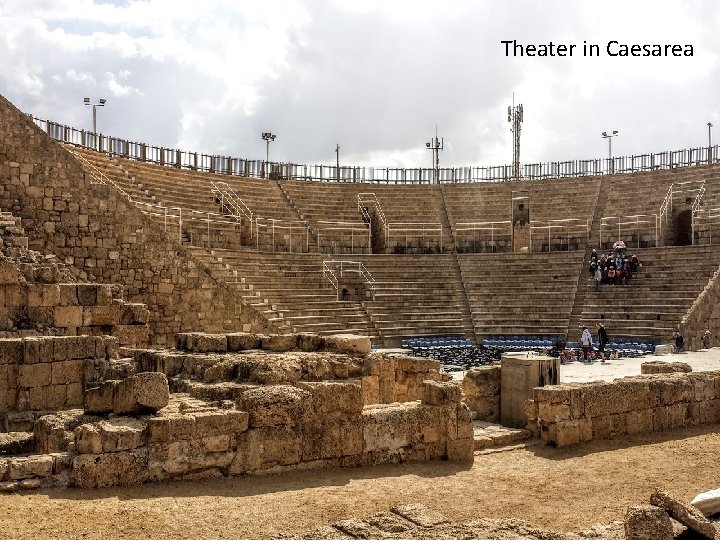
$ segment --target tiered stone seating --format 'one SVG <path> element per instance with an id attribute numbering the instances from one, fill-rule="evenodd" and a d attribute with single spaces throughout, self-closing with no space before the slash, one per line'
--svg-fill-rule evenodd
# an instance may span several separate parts
<path id="1" fill-rule="evenodd" d="M 656 229 L 654 216 L 658 215 L 670 185 L 699 179 L 698 170 L 693 168 L 676 169 L 628 175 L 612 175 L 605 178 L 599 204 L 599 217 L 605 218 L 602 230 L 602 249 L 611 247 L 614 241 L 622 240 L 631 248 L 656 246 L 656 234 L 659 246 L 664 244 L 668 228 L 663 223 Z M 617 221 L 611 218 L 623 218 L 623 223 L 620 228 L 620 237 L 618 237 Z M 635 220 L 627 216 L 645 216 L 637 219 L 640 223 L 633 225 L 629 223 Z M 599 238 L 592 241 L 599 243 Z"/>
<path id="2" fill-rule="evenodd" d="M 640 259 L 642 267 L 628 285 L 603 285 L 597 292 L 587 270 L 582 277 L 579 286 L 587 288 L 579 322 L 593 327 L 598 322 L 603 322 L 611 336 L 655 337 L 669 339 L 684 315 L 701 292 L 720 264 L 720 250 L 712 246 L 676 246 L 669 247 L 632 250 Z M 570 336 L 576 338 L 579 333 L 577 326 L 570 329 Z"/>
<path id="3" fill-rule="evenodd" d="M 705 192 L 700 205 L 700 212 L 696 215 L 695 228 L 695 244 L 715 244 L 720 243 L 720 166 L 714 165 L 709 167 L 704 167 L 703 176 L 706 180 L 705 187 Z"/>
<path id="4" fill-rule="evenodd" d="M 300 220 L 274 181 L 175 169 L 156 165 L 119 159 L 120 165 L 138 179 L 157 199 L 170 206 L 178 206 L 187 211 L 183 221 L 194 220 L 190 225 L 194 234 L 200 235 L 199 241 L 192 241 L 195 246 L 216 247 L 219 243 L 212 236 L 209 240 L 205 238 L 209 217 L 211 226 L 225 231 L 229 239 L 226 245 L 232 247 L 247 245 L 269 249 L 288 250 L 290 245 L 290 229 L 277 228 L 274 240 L 270 231 L 261 225 L 271 219 L 278 220 L 286 225 Z M 240 229 L 242 236 L 241 242 L 232 242 L 238 235 L 238 227 L 231 223 L 221 223 L 229 220 L 218 215 L 224 212 L 212 191 L 212 182 L 226 182 L 252 212 L 253 223 L 248 216 L 242 215 Z M 299 226 L 293 230 L 293 250 L 306 249 L 305 232 Z M 255 237 L 259 229 L 255 218 L 261 218 L 260 238 Z"/>
<path id="5" fill-rule="evenodd" d="M 195 255 L 212 269 L 215 275 L 222 275 L 228 285 L 241 291 L 244 300 L 258 309 L 263 315 L 283 329 L 295 332 L 313 332 L 321 334 L 356 333 L 375 337 L 376 333 L 370 320 L 360 304 L 356 302 L 337 300 L 337 293 L 331 282 L 322 273 L 323 255 L 308 253 L 275 253 L 225 250 L 221 249 L 210 251 L 194 249 Z"/>
<path id="6" fill-rule="evenodd" d="M 530 210 L 530 219 L 533 224 L 533 251 L 548 251 L 547 229 L 540 228 L 549 220 L 574 220 L 569 228 L 552 227 L 550 237 L 550 250 L 583 249 L 587 244 L 583 226 L 586 220 L 592 221 L 600 180 L 593 178 L 581 178 L 538 181 L 446 185 L 442 187 L 448 214 L 459 251 L 470 252 L 508 251 L 512 249 L 511 225 L 507 224 L 496 224 L 492 236 L 487 224 L 483 230 L 471 231 L 458 230 L 458 224 L 494 222 L 509 222 L 512 218 L 512 203 L 513 191 L 529 198 L 525 203 Z"/>
<path id="7" fill-rule="evenodd" d="M 464 295 L 454 255 L 379 255 L 344 257 L 351 260 L 361 261 L 372 275 L 375 281 L 374 299 L 364 304 L 382 338 L 386 340 L 411 336 L 456 335 L 473 336 L 473 330 L 464 306 Z"/>
<path id="8" fill-rule="evenodd" d="M 459 262 L 475 329 L 479 339 L 493 335 L 564 335 L 568 327 L 584 253 L 580 251 L 530 254 L 524 253 L 473 254 L 459 255 Z"/>
<path id="9" fill-rule="evenodd" d="M 436 186 L 422 185 L 386 185 L 343 183 L 322 183 L 285 181 L 280 184 L 296 205 L 300 214 L 312 224 L 313 229 L 319 233 L 322 245 L 337 253 L 351 253 L 349 232 L 329 231 L 330 225 L 321 222 L 341 221 L 354 224 L 360 228 L 364 227 L 362 215 L 358 209 L 357 196 L 362 193 L 373 193 L 379 202 L 390 230 L 387 242 L 384 241 L 385 231 L 380 229 L 384 226 L 373 212 L 374 232 L 378 234 L 382 241 L 373 251 L 398 252 L 436 252 L 440 250 L 441 241 L 438 226 L 442 231 L 442 247 L 445 252 L 453 248 L 452 238 L 440 190 Z M 362 245 L 360 235 L 355 231 L 353 253 L 367 253 L 367 238 Z M 426 224 L 424 233 L 423 227 L 418 224 Z"/>

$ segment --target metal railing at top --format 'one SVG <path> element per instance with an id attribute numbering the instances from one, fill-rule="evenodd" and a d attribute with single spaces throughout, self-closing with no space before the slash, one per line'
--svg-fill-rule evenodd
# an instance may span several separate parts
<path id="1" fill-rule="evenodd" d="M 256 249 L 260 250 L 260 234 L 271 234 L 271 242 L 272 252 L 276 251 L 276 234 L 285 234 L 287 231 L 288 239 L 287 245 L 289 252 L 293 252 L 293 232 L 295 230 L 296 248 L 299 240 L 301 247 L 304 243 L 304 251 L 309 252 L 309 226 L 305 221 L 297 220 L 284 220 L 272 218 L 267 218 L 255 217 L 256 239 Z"/>
<path id="2" fill-rule="evenodd" d="M 424 239 L 428 236 L 437 236 L 441 253 L 443 249 L 443 229 L 441 223 L 411 223 L 393 222 L 387 224 L 385 231 L 385 242 L 388 247 L 391 237 L 405 236 L 405 247 L 407 252 L 409 238 L 414 238 L 421 237 Z"/>
<path id="3" fill-rule="evenodd" d="M 354 273 L 359 275 L 364 281 L 366 285 L 371 292 L 375 291 L 376 282 L 374 278 L 362 261 L 334 260 L 323 261 L 323 276 L 330 280 L 338 293 L 339 291 L 339 279 L 342 279 L 344 273 Z"/>
<path id="4" fill-rule="evenodd" d="M 286 179 L 328 182 L 349 182 L 399 184 L 434 184 L 435 168 L 362 167 L 354 166 L 339 167 L 332 165 L 311 165 L 287 163 L 266 163 L 262 160 L 250 160 L 236 157 L 204 154 L 160 147 L 81 130 L 30 115 L 36 125 L 54 139 L 115 156 L 177 168 L 204 171 L 220 174 L 263 178 L 266 169 L 273 170 L 273 176 Z M 562 161 L 528 164 L 522 165 L 521 178 L 525 180 L 535 180 L 549 178 L 564 178 L 663 170 L 681 167 L 703 165 L 720 161 L 720 148 L 716 145 L 709 147 L 701 147 L 655 153 L 598 159 Z M 473 166 L 438 169 L 438 183 L 462 183 L 508 181 L 516 179 L 512 165 L 495 166 Z"/>
<path id="5" fill-rule="evenodd" d="M 349 233 L 351 238 L 351 253 L 354 253 L 355 245 L 355 236 L 357 235 L 367 239 L 367 249 L 370 250 L 372 244 L 371 239 L 371 233 L 370 224 L 364 223 L 341 221 L 318 221 L 316 229 L 318 253 L 321 251 L 321 238 L 323 233 L 332 232 L 343 234 Z"/>
<path id="6" fill-rule="evenodd" d="M 561 234 L 554 233 L 556 238 L 565 237 L 567 242 L 567 248 L 570 249 L 570 238 L 577 238 L 584 236 L 585 241 L 589 242 L 590 223 L 589 219 L 570 218 L 566 219 L 540 220 L 531 220 L 529 227 L 529 250 L 532 251 L 533 245 L 533 230 L 543 229 L 547 229 L 548 252 L 552 250 L 552 244 L 553 230 L 560 230 Z M 543 233 L 542 238 L 546 236 Z"/>
<path id="7" fill-rule="evenodd" d="M 641 231 L 645 229 L 649 226 L 654 229 L 655 247 L 659 247 L 659 232 L 661 219 L 658 214 L 638 214 L 640 215 L 620 216 L 611 216 L 601 218 L 599 233 L 599 242 L 602 247 L 604 238 L 604 231 L 617 231 L 616 240 L 621 240 L 625 241 L 627 236 L 637 235 L 637 247 L 641 248 Z"/>

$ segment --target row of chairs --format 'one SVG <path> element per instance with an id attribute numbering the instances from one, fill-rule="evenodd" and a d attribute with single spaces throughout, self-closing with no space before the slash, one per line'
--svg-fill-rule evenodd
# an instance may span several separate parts
<path id="1" fill-rule="evenodd" d="M 564 339 L 563 336 L 496 336 L 492 337 L 488 337 L 483 340 L 483 345 L 490 347 L 495 347 L 503 349 L 507 352 L 524 351 L 530 351 L 545 350 L 551 348 Z"/>
<path id="2" fill-rule="evenodd" d="M 423 337 L 406 339 L 401 341 L 403 348 L 415 348 L 430 347 L 434 348 L 449 347 L 474 347 L 473 343 L 468 337 L 447 336 L 445 337 Z"/>

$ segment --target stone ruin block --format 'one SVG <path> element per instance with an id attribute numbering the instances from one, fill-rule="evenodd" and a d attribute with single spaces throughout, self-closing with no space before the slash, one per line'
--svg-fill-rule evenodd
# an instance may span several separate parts
<path id="1" fill-rule="evenodd" d="M 154 412 L 166 406 L 169 400 L 169 388 L 167 378 L 163 373 L 151 372 L 146 372 L 133 375 L 121 381 L 108 381 L 101 383 L 96 387 L 87 390 L 85 402 L 85 410 L 90 413 L 105 414 L 112 412 L 116 414 L 129 414 L 133 415 Z"/>
<path id="2" fill-rule="evenodd" d="M 673 373 L 677 372 L 686 373 L 692 372 L 692 369 L 690 365 L 684 362 L 649 361 L 641 363 L 641 374 Z"/>
<path id="3" fill-rule="evenodd" d="M 691 505 L 683 502 L 667 492 L 658 489 L 651 495 L 650 500 L 651 504 L 668 512 L 672 518 L 699 534 L 711 540 L 716 540 L 718 531 L 713 523 L 706 518 L 700 511 Z"/>
<path id="4" fill-rule="evenodd" d="M 138 448 L 133 450 L 111 453 L 97 454 L 83 454 L 78 456 L 73 460 L 73 464 L 71 480 L 72 484 L 83 489 L 88 488 L 137 485 L 146 482 L 148 478 L 148 448 Z"/>
<path id="5" fill-rule="evenodd" d="M 227 348 L 228 352 L 237 352 L 247 350 L 256 350 L 262 348 L 262 337 L 257 334 L 246 333 L 235 333 L 227 334 Z"/>
<path id="6" fill-rule="evenodd" d="M 227 352 L 228 348 L 228 343 L 227 336 L 223 334 L 209 334 L 201 332 L 195 332 L 191 333 L 184 333 L 176 334 L 176 348 L 184 351 L 200 353 L 223 352 Z"/>
<path id="7" fill-rule="evenodd" d="M 59 452 L 75 451 L 75 437 L 74 430 L 81 425 L 99 420 L 97 416 L 86 415 L 82 409 L 72 409 L 70 410 L 62 411 L 52 414 L 42 416 L 35 422 L 34 431 L 37 451 L 44 454 Z"/>
<path id="8" fill-rule="evenodd" d="M 499 422 L 500 394 L 500 380 L 501 366 L 483 366 L 485 367 L 474 368 L 468 371 L 463 378 L 462 387 L 465 401 L 469 408 L 477 413 L 479 419 L 490 422 Z"/>
<path id="9" fill-rule="evenodd" d="M 285 352 L 297 349 L 298 345 L 298 339 L 296 334 L 279 334 L 277 335 L 262 336 L 261 340 L 262 342 L 262 349 L 269 351 L 280 352 Z"/>
<path id="10" fill-rule="evenodd" d="M 660 508 L 653 506 L 634 506 L 629 507 L 624 519 L 625 536 L 626 540 L 671 540 L 674 538 L 672 522 L 666 511 Z"/>
<path id="11" fill-rule="evenodd" d="M 700 511 L 707 517 L 714 516 L 720 514 L 720 489 L 716 489 L 698 494 L 693 500 L 691 504 Z"/>
<path id="12" fill-rule="evenodd" d="M 427 380 L 423 382 L 423 394 L 422 403 L 429 405 L 443 405 L 461 402 L 462 390 L 459 384 L 455 382 L 440 382 Z"/>
<path id="13" fill-rule="evenodd" d="M 298 337 L 298 349 L 305 352 L 315 352 L 323 350 L 325 347 L 325 340 L 323 336 L 317 334 L 307 333 L 301 333 L 297 335 Z"/>
<path id="14" fill-rule="evenodd" d="M 348 416 L 320 419 L 302 424 L 302 461 L 311 461 L 351 456 L 359 456 L 363 450 L 363 427 L 356 417 Z"/>
<path id="15" fill-rule="evenodd" d="M 331 352 L 360 355 L 371 353 L 371 339 L 366 336 L 360 336 L 352 334 L 340 334 L 325 336 L 325 349 Z"/>
<path id="16" fill-rule="evenodd" d="M 323 382 L 297 382 L 297 387 L 310 393 L 312 397 L 311 412 L 312 417 L 316 419 L 324 419 L 341 416 L 358 416 L 362 413 L 363 401 L 362 390 L 359 383 L 347 382 L 321 381 Z"/>
<path id="17" fill-rule="evenodd" d="M 118 324 L 113 326 L 111 330 L 112 336 L 116 338 L 121 343 L 126 347 L 143 347 L 148 345 L 150 340 L 149 326 L 136 324 L 128 325 Z"/>
<path id="18" fill-rule="evenodd" d="M 301 423 L 307 419 L 311 411 L 312 403 L 312 394 L 306 390 L 286 385 L 262 387 L 245 392 L 238 402 L 238 408 L 247 411 L 249 415 L 249 426 L 254 428 L 283 425 L 294 426 Z"/>
<path id="19" fill-rule="evenodd" d="M 136 449 L 146 445 L 148 437 L 148 420 L 125 417 L 118 417 L 98 422 L 86 423 L 74 429 L 75 449 L 81 454 L 98 454 L 119 452 Z"/>
<path id="20" fill-rule="evenodd" d="M 200 439 L 225 435 L 235 436 L 246 431 L 249 425 L 249 416 L 247 412 L 235 410 L 213 410 L 184 414 L 172 414 L 165 416 L 156 416 L 149 418 L 148 422 L 150 439 L 150 443 L 154 445 L 161 445 L 180 440 Z"/>
<path id="21" fill-rule="evenodd" d="M 302 438 L 299 430 L 286 425 L 278 425 L 251 429 L 241 434 L 238 438 L 238 450 L 229 468 L 229 474 L 235 475 L 247 472 L 258 471 L 276 466 L 288 466 L 298 464 L 302 458 Z"/>

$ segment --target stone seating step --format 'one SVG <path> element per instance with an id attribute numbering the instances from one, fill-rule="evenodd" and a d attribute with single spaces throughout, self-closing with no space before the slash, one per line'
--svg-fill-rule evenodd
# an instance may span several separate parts
<path id="1" fill-rule="evenodd" d="M 500 425 L 478 420 L 473 420 L 473 431 L 474 447 L 475 451 L 517 444 L 533 437 L 529 430 L 504 427 Z"/>

